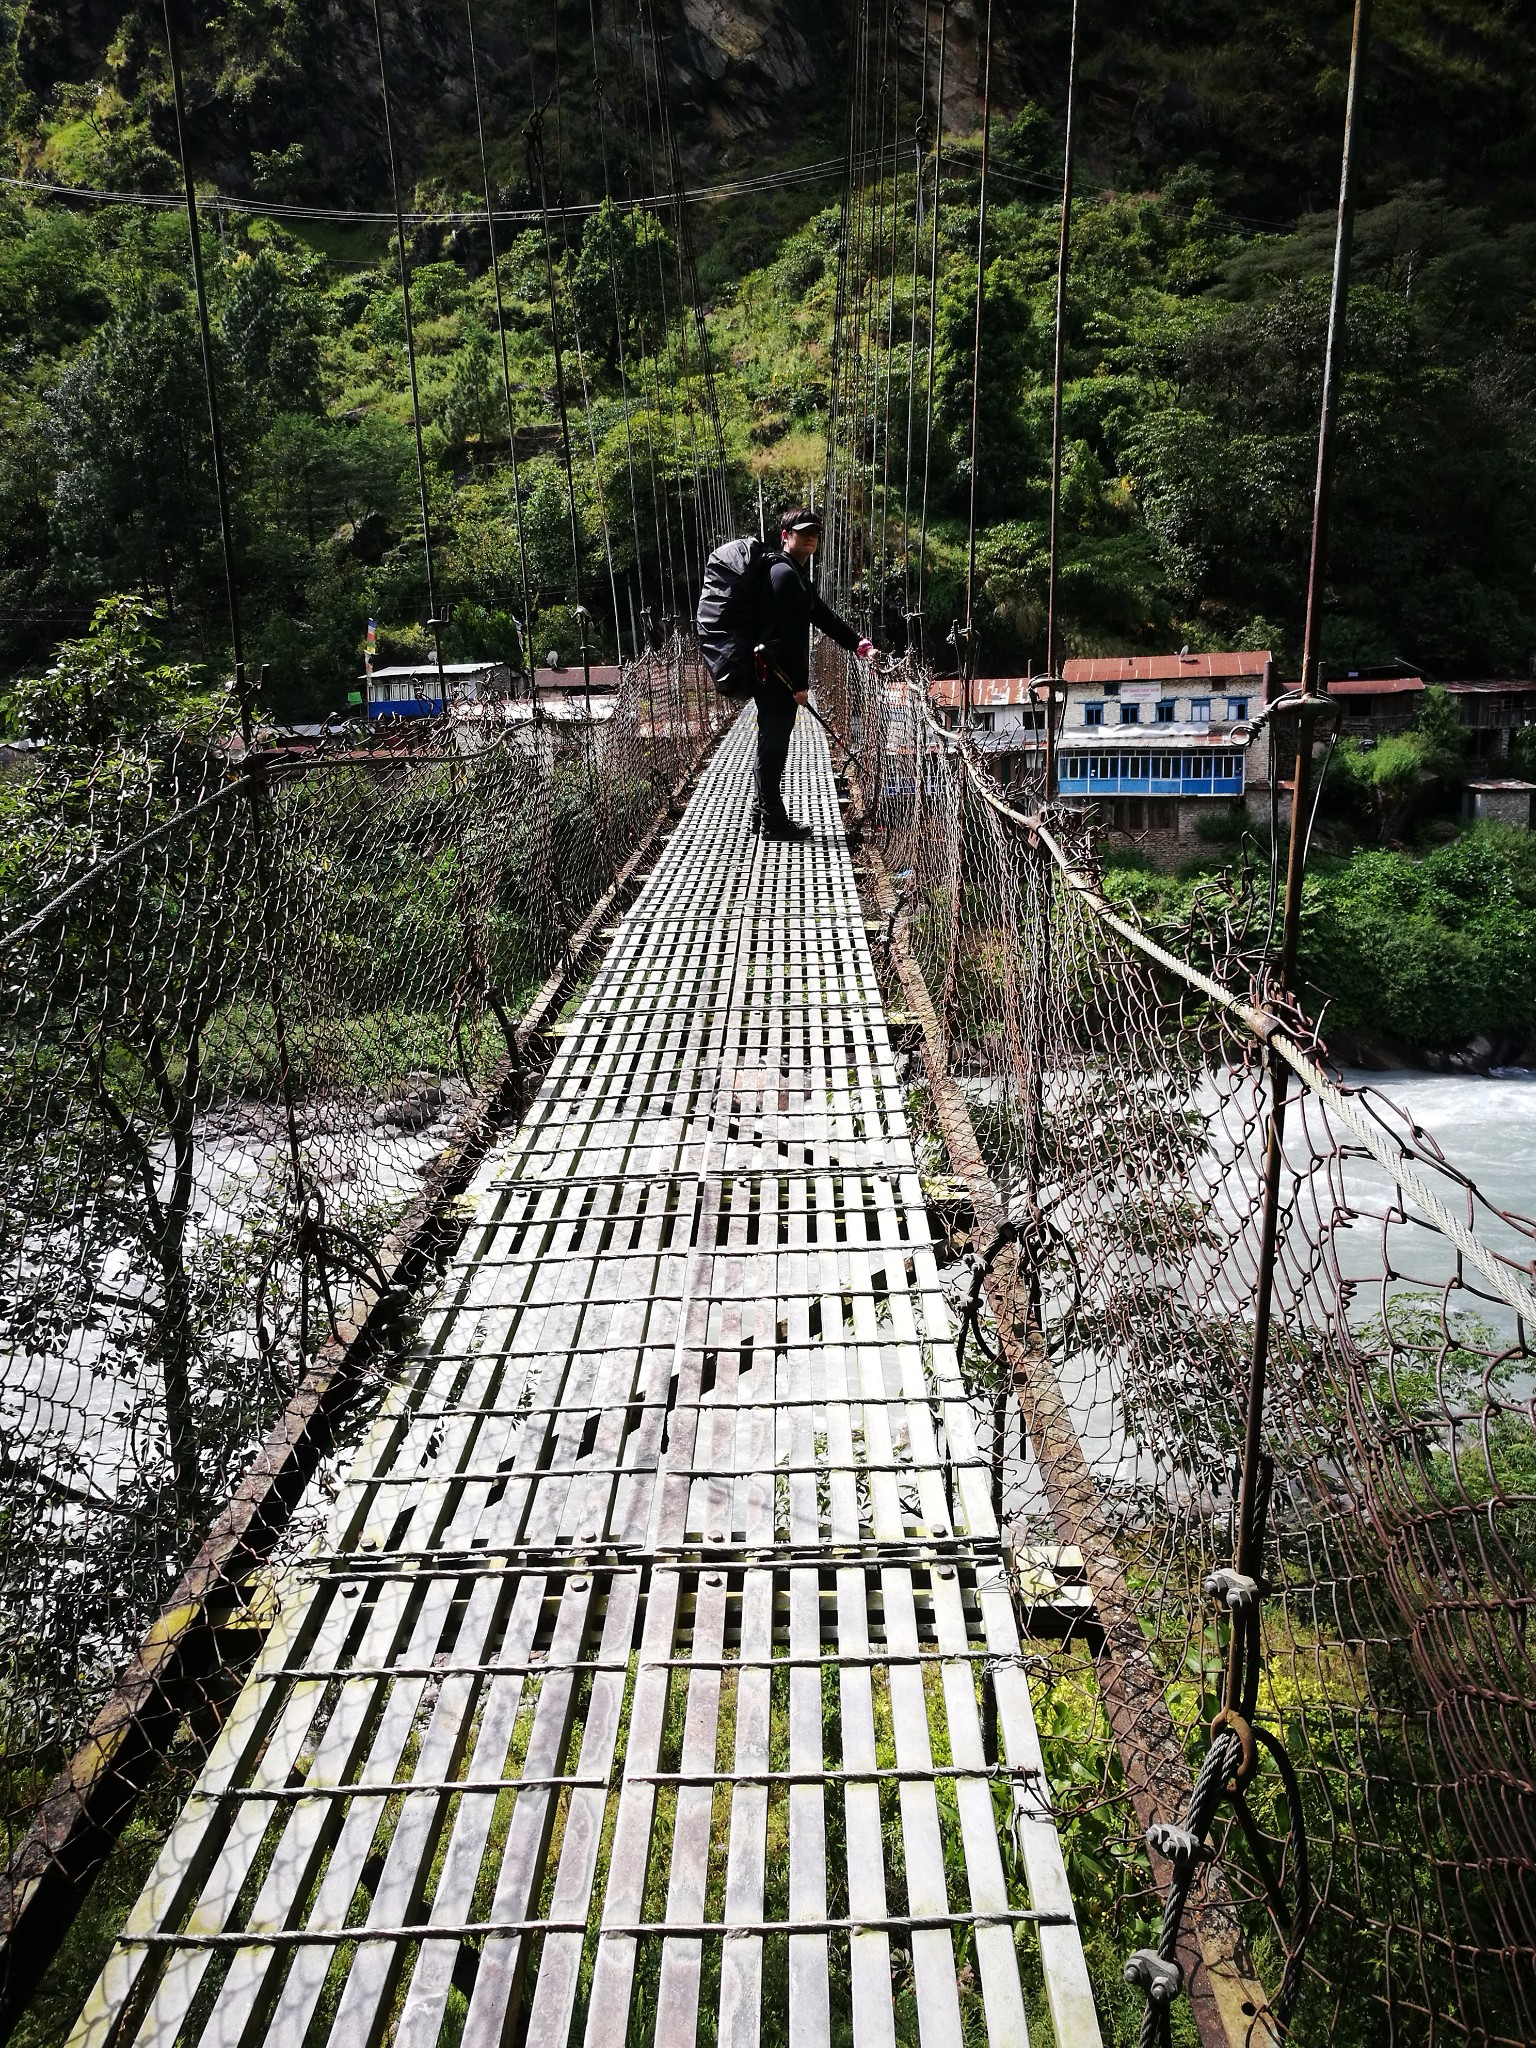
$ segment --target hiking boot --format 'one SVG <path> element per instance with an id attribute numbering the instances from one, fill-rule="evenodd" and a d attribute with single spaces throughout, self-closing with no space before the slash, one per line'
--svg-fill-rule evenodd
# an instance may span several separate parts
<path id="1" fill-rule="evenodd" d="M 769 843 L 803 843 L 812 839 L 813 831 L 810 826 L 796 822 L 787 816 L 779 820 L 764 820 L 761 829 L 761 838 Z"/>

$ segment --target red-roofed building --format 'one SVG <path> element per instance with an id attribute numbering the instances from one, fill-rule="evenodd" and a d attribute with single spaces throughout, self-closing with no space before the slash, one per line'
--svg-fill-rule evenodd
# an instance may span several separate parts
<path id="1" fill-rule="evenodd" d="M 1251 738 L 1249 727 L 1262 707 L 1274 666 L 1266 650 L 1080 658 L 1064 664 L 1065 705 L 1058 711 L 1059 789 L 1064 799 L 1087 799 L 1113 829 L 1194 838 L 1198 820 L 1218 805 L 1230 808 L 1255 792 L 1267 799 L 1269 771 L 1268 728 Z M 1045 684 L 1032 677 L 977 677 L 971 688 L 971 722 L 976 744 L 1005 783 L 1022 782 L 1038 771 L 1044 740 Z M 932 703 L 946 723 L 960 722 L 960 684 L 948 678 L 932 684 Z"/>

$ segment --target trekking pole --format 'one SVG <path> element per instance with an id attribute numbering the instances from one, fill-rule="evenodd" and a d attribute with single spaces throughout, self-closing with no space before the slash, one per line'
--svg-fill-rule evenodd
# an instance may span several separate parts
<path id="1" fill-rule="evenodd" d="M 842 755 L 841 769 L 845 772 L 857 766 L 852 750 L 830 722 L 808 701 L 801 707 L 798 708 L 803 708 L 819 725 Z M 754 648 L 754 656 L 763 662 L 766 671 L 778 681 L 793 698 L 796 693 L 781 672 L 767 663 L 764 646 L 760 644 Z"/>

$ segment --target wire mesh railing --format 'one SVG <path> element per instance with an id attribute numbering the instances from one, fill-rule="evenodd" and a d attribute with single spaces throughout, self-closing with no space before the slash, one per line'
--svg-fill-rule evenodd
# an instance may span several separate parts
<path id="1" fill-rule="evenodd" d="M 0 1713 L 6 1852 L 25 1840 L 50 1787 L 319 1350 L 347 1338 L 357 1290 L 389 1291 L 392 1232 L 526 1050 L 517 1027 L 533 995 L 571 963 L 573 940 L 688 776 L 718 722 L 717 701 L 690 653 L 676 643 L 627 667 L 617 693 L 591 717 L 521 702 L 472 705 L 395 738 L 344 737 L 297 757 L 217 731 L 83 752 L 51 746 L 22 759 L 0 784 L 6 820 L 0 994 Z M 218 1705 L 229 1675 L 209 1670 L 203 1703 Z"/>
<path id="2" fill-rule="evenodd" d="M 1264 881 L 1229 875 L 1201 887 L 1180 932 L 1149 934 L 1100 892 L 1089 814 L 1014 807 L 962 735 L 934 724 L 920 668 L 891 662 L 874 681 L 839 660 L 823 664 L 822 697 L 859 763 L 891 962 L 932 1009 L 913 1080 L 939 1125 L 938 1095 L 961 1101 L 1003 1226 L 982 1252 L 980 1212 L 969 1246 L 978 1314 L 966 1364 L 1006 1433 L 1008 1504 L 1022 1602 L 1075 1575 L 1094 1591 L 1084 1625 L 1035 1658 L 1034 1687 L 1108 2034 L 1167 2040 L 1177 1990 L 1193 1989 L 1201 2038 L 1520 2042 L 1536 2037 L 1536 1687 L 1529 1633 L 1536 1592 L 1536 1437 L 1531 1350 L 1536 1222 L 1494 1206 L 1385 1093 L 1338 1078 L 1310 1018 L 1275 989 Z M 1250 1577 L 1234 1570 L 1256 1324 L 1262 1302 L 1270 1319 L 1255 1488 L 1263 1566 Z M 1194 1978 L 1225 1968 L 1198 1929 L 1235 1912 L 1229 1975 L 1247 1993 L 1209 2025 Z M 1286 1096 L 1271 1260 L 1265 1257 L 1265 1157 L 1280 1082 Z M 1207 1845 L 1183 1809 L 1194 1779 L 1210 1761 L 1205 1807 L 1220 1799 Z M 1191 1892 L 1187 1927 L 1168 1930 L 1168 1891 Z M 985 1259 L 1008 1280 L 981 1305 Z M 1156 1682 L 1134 1692 L 1145 1659 Z"/>

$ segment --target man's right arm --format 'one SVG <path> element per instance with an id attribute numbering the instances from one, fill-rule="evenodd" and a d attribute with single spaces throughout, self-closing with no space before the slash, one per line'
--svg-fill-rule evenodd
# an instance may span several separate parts
<path id="1" fill-rule="evenodd" d="M 812 590 L 810 594 L 810 623 L 850 652 L 856 651 L 860 643 L 860 634 L 836 613 Z"/>

